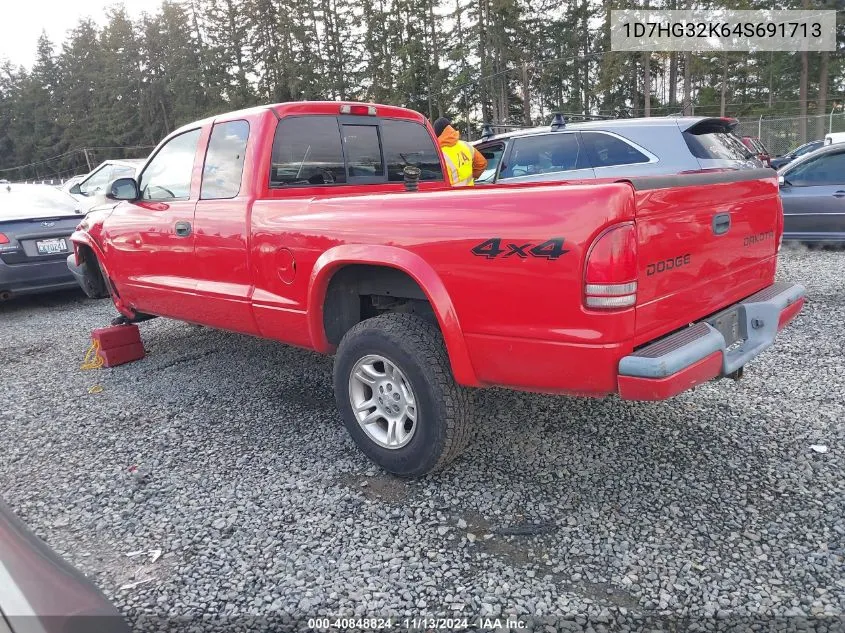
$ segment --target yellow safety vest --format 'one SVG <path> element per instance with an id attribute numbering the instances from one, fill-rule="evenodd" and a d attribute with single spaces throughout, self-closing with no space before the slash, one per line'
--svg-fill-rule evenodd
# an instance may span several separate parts
<path id="1" fill-rule="evenodd" d="M 472 175 L 473 169 L 473 156 L 474 148 L 468 144 L 462 141 L 458 141 L 454 146 L 440 146 L 442 150 L 449 173 L 449 179 L 452 186 L 474 186 L 474 180 Z"/>

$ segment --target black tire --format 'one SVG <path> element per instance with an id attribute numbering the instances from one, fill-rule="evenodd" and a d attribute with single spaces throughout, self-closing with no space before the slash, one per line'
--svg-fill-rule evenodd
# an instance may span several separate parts
<path id="1" fill-rule="evenodd" d="M 89 298 L 98 299 L 109 297 L 109 291 L 98 261 L 95 256 L 89 255 L 84 262 L 80 265 L 80 269 L 83 274 L 80 284 L 84 292 Z"/>
<path id="2" fill-rule="evenodd" d="M 412 314 L 391 313 L 378 316 L 359 323 L 349 330 L 340 342 L 334 362 L 334 388 L 337 405 L 348 431 L 359 448 L 373 461 L 387 471 L 402 477 L 419 477 L 441 469 L 461 454 L 471 438 L 472 420 L 472 396 L 469 390 L 455 383 L 441 333 L 435 324 Z M 349 377 L 356 363 L 368 354 L 378 354 L 387 358 L 397 366 L 407 378 L 418 401 L 417 427 L 409 443 L 398 449 L 384 448 L 371 439 L 363 430 L 354 414 L 349 392 Z"/>

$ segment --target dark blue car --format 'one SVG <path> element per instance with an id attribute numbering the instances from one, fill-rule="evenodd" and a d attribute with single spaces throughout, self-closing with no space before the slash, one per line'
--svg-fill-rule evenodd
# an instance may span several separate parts
<path id="1" fill-rule="evenodd" d="M 0 301 L 19 295 L 78 287 L 77 282 L 67 267 L 66 260 L 73 247 L 69 238 L 82 217 L 78 211 L 79 203 L 69 194 L 49 185 L 0 183 Z"/>

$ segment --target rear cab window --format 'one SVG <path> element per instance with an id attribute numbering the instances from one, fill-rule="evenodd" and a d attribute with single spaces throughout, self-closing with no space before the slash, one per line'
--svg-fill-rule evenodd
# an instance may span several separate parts
<path id="1" fill-rule="evenodd" d="M 277 125 L 272 151 L 270 181 L 271 188 L 400 183 L 404 181 L 404 168 L 409 165 L 421 168 L 420 181 L 444 181 L 439 153 L 432 138 L 425 127 L 417 122 L 397 119 L 383 119 L 352 116 L 307 115 L 284 117 Z"/>
<path id="2" fill-rule="evenodd" d="M 381 138 L 384 156 L 387 167 L 387 177 L 389 182 L 404 182 L 404 168 L 409 165 L 420 168 L 422 173 L 420 177 L 421 181 L 438 181 L 443 180 L 443 176 L 439 153 L 426 127 L 414 122 L 391 119 L 384 119 L 381 123 L 382 134 Z"/>
<path id="3" fill-rule="evenodd" d="M 308 186 L 342 184 L 346 183 L 346 170 L 336 117 L 326 116 L 285 117 L 277 125 L 272 152 L 270 181 L 271 187 L 292 186 Z"/>

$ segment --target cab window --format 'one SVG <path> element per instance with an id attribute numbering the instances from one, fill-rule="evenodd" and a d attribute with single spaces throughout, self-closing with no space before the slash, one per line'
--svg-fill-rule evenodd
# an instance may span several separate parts
<path id="1" fill-rule="evenodd" d="M 423 125 L 410 121 L 386 119 L 381 121 L 382 135 L 381 134 L 385 162 L 387 166 L 388 182 L 404 182 L 404 168 L 409 165 L 417 167 L 421 170 L 420 181 L 443 181 L 443 174 L 439 153 L 429 132 Z"/>
<path id="2" fill-rule="evenodd" d="M 192 171 L 201 130 L 196 129 L 181 134 L 171 139 L 161 148 L 147 165 L 140 177 L 139 185 L 142 200 L 160 201 L 183 200 L 190 198 Z"/>
<path id="3" fill-rule="evenodd" d="M 348 178 L 382 179 L 384 174 L 378 126 L 374 125 L 363 125 L 351 124 L 342 126 L 343 145 L 347 164 Z"/>
<path id="4" fill-rule="evenodd" d="M 309 116 L 285 117 L 278 123 L 272 153 L 270 187 L 297 186 L 316 186 L 342 184 L 381 184 L 404 181 L 405 166 L 416 166 L 421 170 L 420 181 L 443 181 L 443 175 L 439 153 L 427 129 L 421 124 L 411 121 L 350 116 Z"/>
<path id="5" fill-rule="evenodd" d="M 240 191 L 247 142 L 249 135 L 249 125 L 247 121 L 239 120 L 215 125 L 211 134 L 206 155 L 203 171 L 201 198 L 206 199 L 223 199 L 236 197 Z"/>
<path id="6" fill-rule="evenodd" d="M 270 187 L 291 186 L 314 186 L 346 183 L 346 171 L 339 128 L 335 117 L 325 116 L 285 117 L 277 125 L 272 152 Z"/>

